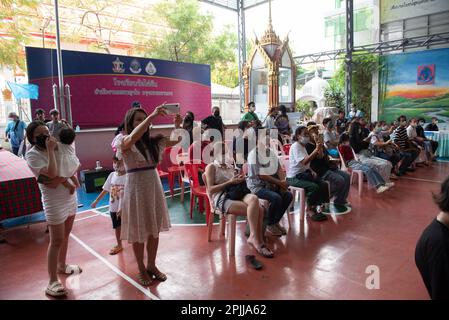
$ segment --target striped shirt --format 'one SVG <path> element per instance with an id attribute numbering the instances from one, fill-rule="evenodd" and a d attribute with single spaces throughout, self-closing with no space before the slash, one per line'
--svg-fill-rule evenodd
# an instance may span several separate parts
<path id="1" fill-rule="evenodd" d="M 402 149 L 404 149 L 408 147 L 408 142 L 409 138 L 408 137 L 406 128 L 402 127 L 399 127 L 394 130 L 394 143 L 395 143 Z"/>

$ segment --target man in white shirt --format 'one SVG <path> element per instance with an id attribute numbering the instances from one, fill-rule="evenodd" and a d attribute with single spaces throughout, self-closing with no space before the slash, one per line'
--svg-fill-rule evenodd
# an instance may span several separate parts
<path id="1" fill-rule="evenodd" d="M 314 221 L 322 221 L 327 220 L 327 216 L 318 211 L 318 207 L 325 206 L 329 203 L 329 192 L 327 183 L 318 179 L 317 174 L 310 169 L 310 162 L 318 156 L 322 152 L 323 146 L 321 143 L 317 143 L 315 150 L 309 155 L 305 147 L 310 141 L 310 136 L 306 127 L 298 127 L 296 130 L 293 138 L 295 142 L 293 144 L 290 149 L 289 156 L 289 167 L 287 173 L 287 180 L 289 185 L 300 188 L 304 188 L 306 192 L 309 213 Z"/>

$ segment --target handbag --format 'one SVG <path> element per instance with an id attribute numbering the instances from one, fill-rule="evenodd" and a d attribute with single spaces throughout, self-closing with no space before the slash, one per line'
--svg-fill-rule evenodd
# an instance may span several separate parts
<path id="1" fill-rule="evenodd" d="M 225 189 L 226 198 L 232 200 L 242 200 L 246 195 L 251 193 L 247 186 L 246 181 L 240 182 L 242 183 L 227 186 Z"/>

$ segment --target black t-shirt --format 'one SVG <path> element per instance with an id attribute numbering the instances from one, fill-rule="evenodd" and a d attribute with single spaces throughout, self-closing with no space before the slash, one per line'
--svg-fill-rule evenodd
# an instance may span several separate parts
<path id="1" fill-rule="evenodd" d="M 220 131 L 223 136 L 223 122 L 221 116 L 216 117 L 213 115 L 211 115 L 202 120 L 202 123 L 206 125 L 208 129 L 215 129 Z"/>
<path id="2" fill-rule="evenodd" d="M 433 300 L 438 299 L 449 299 L 449 228 L 445 225 L 436 219 L 434 219 L 430 225 L 424 230 L 416 246 L 415 255 L 415 262 L 420 272 L 430 296 Z"/>
<path id="3" fill-rule="evenodd" d="M 334 168 L 329 160 L 329 156 L 328 152 L 324 148 L 324 154 L 323 158 L 319 158 L 317 157 L 313 159 L 310 163 L 310 167 L 313 171 L 317 173 L 318 177 L 321 177 L 329 170 L 335 169 Z M 309 143 L 306 145 L 306 149 L 309 155 L 314 151 L 316 147 L 314 144 Z"/>
<path id="4" fill-rule="evenodd" d="M 422 126 L 418 125 L 416 128 L 416 133 L 418 137 L 425 138 L 424 130 Z"/>
<path id="5" fill-rule="evenodd" d="M 439 129 L 437 125 L 432 123 L 428 124 L 425 128 L 425 131 L 439 131 Z"/>
<path id="6" fill-rule="evenodd" d="M 342 119 L 338 118 L 336 122 L 337 131 L 340 135 L 346 130 L 347 122 L 348 120 L 345 118 Z"/>

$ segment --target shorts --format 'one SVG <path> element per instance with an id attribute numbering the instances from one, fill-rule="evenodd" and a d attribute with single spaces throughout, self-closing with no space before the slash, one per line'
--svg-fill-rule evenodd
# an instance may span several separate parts
<path id="1" fill-rule="evenodd" d="M 119 217 L 117 217 L 117 213 L 115 212 L 110 212 L 111 219 L 112 221 L 113 229 L 116 229 L 121 226 L 121 218 Z"/>

